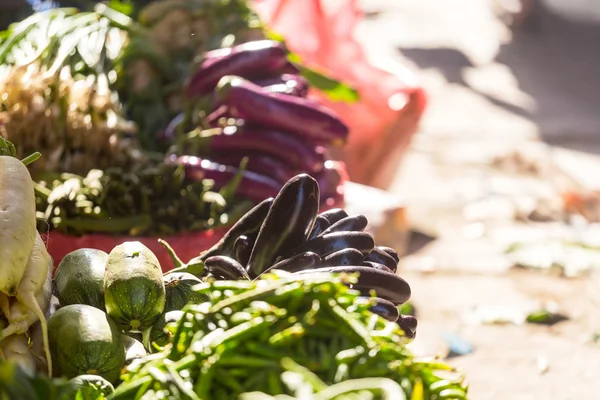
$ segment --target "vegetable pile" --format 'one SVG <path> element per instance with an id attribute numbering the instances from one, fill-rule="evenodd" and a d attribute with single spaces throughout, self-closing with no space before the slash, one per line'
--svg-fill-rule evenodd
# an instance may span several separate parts
<path id="1" fill-rule="evenodd" d="M 290 55 L 282 43 L 270 40 L 260 40 L 205 53 L 199 67 L 190 78 L 186 86 L 187 96 L 195 108 L 190 112 L 181 114 L 170 123 L 163 135 L 163 139 L 177 142 L 175 152 L 207 158 L 212 161 L 232 167 L 237 166 L 242 158 L 249 157 L 247 169 L 281 185 L 298 173 L 305 172 L 315 176 L 321 185 L 323 200 L 331 199 L 333 205 L 340 195 L 337 191 L 342 178 L 339 171 L 339 165 L 330 159 L 328 148 L 342 146 L 347 140 L 348 128 L 333 112 L 316 102 L 306 98 L 310 86 L 297 67 L 289 61 Z"/>
<path id="2" fill-rule="evenodd" d="M 0 212 L 10 213 L 3 220 L 12 222 L 1 232 L 19 240 L 18 244 L 3 237 L 1 312 L 8 323 L 2 332 L 0 347 L 4 360 L 18 363 L 20 369 L 0 364 L 0 393 L 46 399 L 246 398 L 313 393 L 315 399 L 341 399 L 345 393 L 391 395 L 432 400 L 467 398 L 461 375 L 440 361 L 416 359 L 404 346 L 413 339 L 417 320 L 398 317 L 398 308 L 384 299 L 400 304 L 410 297 L 409 285 L 390 271 L 396 267 L 380 254 L 396 254 L 391 250 L 377 247 L 379 258 L 368 257 L 376 248 L 370 236 L 363 231 L 362 217 L 347 217 L 342 209 L 319 214 L 319 188 L 315 179 L 305 174 L 293 177 L 273 199 L 265 199 L 235 224 L 219 244 L 182 266 L 165 274 L 155 255 L 140 242 L 123 242 L 108 253 L 93 249 L 81 249 L 67 255 L 57 267 L 52 280 L 52 261 L 35 229 L 33 186 L 24 163 L 9 155 L 0 157 L 7 174 L 1 175 Z M 357 248 L 368 266 L 351 267 L 355 260 L 344 253 L 328 259 L 328 255 Z M 233 251 L 247 256 L 246 268 L 229 255 Z M 13 146 L 3 141 L 3 152 L 14 155 Z M 338 240 L 326 240 L 319 246 L 322 237 L 340 233 Z M 34 371 L 46 372 L 57 380 L 36 375 Z M 298 254 L 313 260 L 310 267 L 303 260 Z"/>
<path id="3" fill-rule="evenodd" d="M 309 274 L 316 272 L 359 273 L 359 281 L 352 286 L 366 296 L 374 289 L 377 294 L 373 311 L 391 321 L 397 321 L 411 338 L 415 336 L 416 321 L 413 317 L 399 315 L 397 306 L 406 302 L 410 296 L 410 286 L 396 274 L 399 255 L 392 249 L 375 245 L 373 237 L 364 231 L 368 221 L 364 215 L 349 215 L 342 209 L 332 209 L 318 214 L 320 206 L 319 183 L 308 174 L 300 174 L 289 180 L 274 199 L 265 199 L 237 221 L 216 245 L 185 265 L 170 251 L 179 271 L 185 271 L 202 276 L 208 275 L 221 279 L 254 279 L 266 272 L 277 269 L 300 275 Z"/>
<path id="4" fill-rule="evenodd" d="M 297 173 L 306 172 L 316 177 L 322 188 L 323 203 L 331 207 L 342 199 L 343 164 L 330 160 L 327 148 L 343 145 L 349 130 L 336 116 L 305 97 L 310 85 L 325 77 L 304 67 L 278 41 L 260 40 L 240 44 L 240 40 L 265 37 L 265 31 L 245 0 L 220 2 L 190 1 L 156 1 L 141 9 L 136 20 L 101 3 L 91 11 L 61 8 L 39 12 L 14 25 L 0 36 L 0 135 L 16 144 L 19 157 L 37 150 L 46 156 L 29 169 L 35 181 L 38 217 L 48 223 L 50 229 L 69 235 L 97 234 L 163 236 L 208 229 L 232 223 L 252 203 L 275 195 L 284 183 Z M 49 227 L 40 223 L 40 232 Z M 195 65 L 196 55 L 202 60 Z"/>

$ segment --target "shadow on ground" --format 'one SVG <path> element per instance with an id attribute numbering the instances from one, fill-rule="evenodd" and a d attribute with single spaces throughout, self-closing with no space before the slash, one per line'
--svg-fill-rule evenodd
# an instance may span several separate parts
<path id="1" fill-rule="evenodd" d="M 536 104 L 535 111 L 532 112 L 475 90 L 463 78 L 464 69 L 474 66 L 462 52 L 449 48 L 403 48 L 399 49 L 405 57 L 409 58 L 420 68 L 434 68 L 442 73 L 448 82 L 464 86 L 484 97 L 491 103 L 510 112 L 531 120 L 537 125 L 541 139 L 551 144 L 591 152 L 600 152 L 600 45 L 600 20 L 577 20 L 561 15 L 539 2 L 536 8 L 525 22 L 515 33 L 512 41 L 501 47 L 495 61 L 509 67 L 518 82 L 519 89 L 532 97 Z"/>

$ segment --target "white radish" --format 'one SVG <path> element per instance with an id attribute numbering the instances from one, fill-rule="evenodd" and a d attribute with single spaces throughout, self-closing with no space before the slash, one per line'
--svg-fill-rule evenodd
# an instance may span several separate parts
<path id="1" fill-rule="evenodd" d="M 33 373 L 36 367 L 34 358 L 29 349 L 27 335 L 22 334 L 20 335 L 14 335 L 4 339 L 0 343 L 0 349 L 5 360 L 14 362 L 30 372 Z"/>
<path id="2" fill-rule="evenodd" d="M 38 322 L 31 326 L 29 331 L 30 339 L 30 349 L 36 361 L 36 366 L 39 371 L 47 371 L 47 361 L 44 355 L 43 334 L 41 322 Z M 51 295 L 51 299 L 44 315 L 47 322 L 49 319 L 60 306 L 59 302 L 57 297 Z"/>
<path id="3" fill-rule="evenodd" d="M 17 289 L 16 296 L 17 300 L 15 308 L 11 305 L 10 315 L 8 316 L 9 326 L 0 333 L 0 339 L 6 337 L 24 329 L 26 331 L 34 321 L 30 323 L 30 318 L 26 310 L 30 310 L 33 314 L 40 322 L 43 334 L 43 340 L 46 358 L 48 365 L 48 374 L 52 377 L 52 363 L 48 341 L 47 326 L 46 320 L 44 316 L 44 312 L 51 298 L 51 289 L 42 294 L 43 299 L 36 299 L 36 294 L 43 291 L 44 284 L 46 283 L 47 288 L 51 288 L 51 278 L 48 277 L 52 270 L 52 259 L 48 253 L 41 237 L 36 230 L 35 243 L 27 264 L 27 268 Z M 46 299 L 45 305 L 39 303 L 43 303 Z M 44 310 L 40 307 L 44 305 Z"/>
<path id="4" fill-rule="evenodd" d="M 36 210 L 34 188 L 30 174 L 23 162 L 11 156 L 0 155 L 0 292 L 10 296 L 14 296 L 25 271 L 36 237 Z"/>

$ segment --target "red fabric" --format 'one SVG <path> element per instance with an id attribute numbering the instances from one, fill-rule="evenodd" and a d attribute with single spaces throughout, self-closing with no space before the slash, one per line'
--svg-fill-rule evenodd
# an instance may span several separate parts
<path id="1" fill-rule="evenodd" d="M 360 93 L 361 101 L 354 103 L 332 102 L 320 93 L 311 93 L 311 97 L 318 99 L 338 113 L 351 130 L 345 158 L 350 176 L 354 180 L 361 181 L 360 170 L 369 169 L 363 158 L 367 149 L 379 138 L 387 142 L 383 150 L 379 149 L 375 152 L 390 152 L 389 145 L 406 148 L 426 105 L 426 97 L 412 73 L 407 69 L 392 74 L 375 67 L 369 63 L 360 45 L 354 38 L 354 29 L 363 17 L 356 0 L 254 0 L 255 8 L 261 18 L 271 29 L 285 37 L 288 47 L 300 56 L 307 65 L 353 86 Z M 376 162 L 386 155 L 374 154 L 369 157 Z M 392 98 L 398 106 L 392 108 L 389 103 Z"/>

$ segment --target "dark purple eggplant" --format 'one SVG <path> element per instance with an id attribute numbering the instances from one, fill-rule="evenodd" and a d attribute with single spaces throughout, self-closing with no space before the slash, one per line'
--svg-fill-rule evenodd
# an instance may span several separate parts
<path id="1" fill-rule="evenodd" d="M 352 215 L 344 218 L 331 225 L 324 231 L 320 234 L 323 235 L 334 232 L 355 231 L 363 231 L 366 227 L 368 223 L 367 218 L 363 215 Z"/>
<path id="2" fill-rule="evenodd" d="M 213 256 L 206 259 L 204 263 L 206 271 L 218 279 L 231 280 L 238 280 L 242 279 L 249 280 L 246 270 L 234 259 L 226 256 Z"/>
<path id="3" fill-rule="evenodd" d="M 281 160 L 264 154 L 248 152 L 225 152 L 211 155 L 212 160 L 221 164 L 235 167 L 239 166 L 244 157 L 248 157 L 248 161 L 246 165 L 246 170 L 255 172 L 273 179 L 282 185 L 297 174 L 298 170 L 293 169 Z"/>
<path id="4" fill-rule="evenodd" d="M 358 250 L 351 248 L 340 250 L 330 254 L 323 259 L 323 264 L 326 266 L 352 266 L 361 265 L 364 259 L 364 255 Z"/>
<path id="5" fill-rule="evenodd" d="M 390 273 L 364 266 L 339 266 L 337 267 L 322 267 L 317 269 L 300 271 L 296 274 L 305 274 L 322 272 L 359 274 L 358 283 L 354 284 L 353 288 L 360 291 L 364 296 L 370 296 L 370 292 L 374 291 L 377 296 L 389 301 L 396 305 L 400 305 L 408 301 L 411 295 L 411 289 L 407 282 L 399 276 Z"/>
<path id="6" fill-rule="evenodd" d="M 365 257 L 365 261 L 369 261 L 377 263 L 384 265 L 395 273 L 397 269 L 397 262 L 388 254 L 384 251 L 376 247 L 375 247 L 372 252 Z"/>
<path id="7" fill-rule="evenodd" d="M 215 88 L 222 77 L 228 75 L 235 75 L 248 78 L 271 71 L 285 71 L 289 63 L 287 59 L 287 52 L 281 43 L 268 40 L 262 40 L 241 44 L 230 48 L 214 50 L 206 53 L 204 60 L 188 81 L 186 87 L 187 95 L 192 98 L 208 94 Z"/>
<path id="8" fill-rule="evenodd" d="M 167 163 L 182 165 L 185 167 L 185 178 L 192 181 L 201 181 L 205 179 L 210 179 L 214 181 L 217 189 L 221 188 L 226 184 L 239 172 L 238 168 L 223 165 L 204 159 L 193 156 L 182 156 L 178 157 L 173 155 L 166 158 Z M 279 183 L 272 179 L 251 171 L 244 171 L 242 179 L 237 189 L 236 196 L 258 202 L 270 197 L 276 196 L 281 186 Z"/>
<path id="9" fill-rule="evenodd" d="M 234 246 L 234 250 L 235 256 L 238 262 L 242 265 L 246 265 L 250 257 L 256 236 L 257 235 L 251 235 L 251 237 L 244 235 L 240 235 L 235 241 Z"/>
<path id="10" fill-rule="evenodd" d="M 308 95 L 309 87 L 308 81 L 300 75 L 285 74 L 274 78 L 256 81 L 254 83 L 266 90 L 272 92 L 277 92 L 299 97 L 305 97 Z"/>
<path id="11" fill-rule="evenodd" d="M 397 307 L 392 303 L 384 299 L 375 297 L 369 300 L 375 300 L 375 306 L 371 307 L 371 311 L 376 314 L 391 322 L 397 321 L 400 315 Z"/>
<path id="12" fill-rule="evenodd" d="M 209 157 L 213 154 L 218 153 L 240 152 L 247 153 L 253 152 L 266 154 L 284 161 L 294 168 L 312 173 L 320 171 L 323 167 L 325 160 L 325 154 L 317 148 L 310 146 L 298 138 L 283 132 L 262 128 L 250 128 L 238 129 L 234 127 L 228 127 L 220 134 L 194 138 L 193 146 L 197 145 L 198 155 Z"/>
<path id="13" fill-rule="evenodd" d="M 404 332 L 406 336 L 410 339 L 414 339 L 416 336 L 416 332 L 418 324 L 417 320 L 414 316 L 408 315 L 400 315 L 396 322 L 399 326 Z"/>
<path id="14" fill-rule="evenodd" d="M 310 102 L 305 99 L 277 93 L 268 93 L 259 86 L 242 78 L 234 76 L 225 76 L 219 83 L 216 90 L 217 101 L 218 105 L 227 105 L 235 116 L 242 118 L 246 121 L 298 134 L 312 141 L 333 146 L 342 146 L 347 140 L 349 129 L 331 110 L 317 103 Z"/>
<path id="15" fill-rule="evenodd" d="M 395 273 L 391 269 L 384 265 L 376 262 L 368 261 L 364 261 L 363 260 L 362 265 L 365 266 L 376 269 L 386 272 L 391 273 Z"/>
<path id="16" fill-rule="evenodd" d="M 265 273 L 275 269 L 282 270 L 293 273 L 309 269 L 314 269 L 319 267 L 322 261 L 320 256 L 315 253 L 310 252 L 306 252 L 294 256 L 280 261 L 265 271 Z"/>
<path id="17" fill-rule="evenodd" d="M 378 249 L 386 253 L 396 261 L 396 263 L 398 263 L 400 259 L 400 258 L 397 252 L 393 249 L 389 247 L 383 246 L 377 246 Z"/>
<path id="18" fill-rule="evenodd" d="M 367 233 L 361 232 L 335 232 L 326 235 L 318 236 L 299 245 L 286 254 L 285 257 L 290 257 L 294 255 L 306 252 L 314 252 L 318 254 L 323 258 L 335 252 L 348 248 L 353 248 L 358 250 L 365 255 L 372 251 L 375 245 L 373 237 Z"/>
<path id="19" fill-rule="evenodd" d="M 323 212 L 319 214 L 319 216 L 324 218 L 328 221 L 329 225 L 331 225 L 348 216 L 347 212 L 343 209 L 339 208 L 335 208 Z"/>
<path id="20" fill-rule="evenodd" d="M 230 228 L 219 241 L 208 250 L 204 252 L 200 255 L 200 260 L 205 260 L 210 257 L 219 255 L 226 256 L 236 256 L 235 244 L 238 238 L 242 236 L 249 237 L 255 236 L 258 232 L 263 222 L 266 217 L 273 202 L 274 198 L 271 197 L 264 200 L 259 203 L 250 210 L 233 225 Z"/>
<path id="21" fill-rule="evenodd" d="M 260 229 L 249 261 L 246 268 L 251 277 L 255 278 L 274 264 L 277 258 L 285 254 L 298 244 L 306 241 L 310 233 L 319 210 L 319 188 L 315 179 L 306 174 L 300 174 L 289 180 L 278 193 Z"/>
<path id="22" fill-rule="evenodd" d="M 328 228 L 329 224 L 328 220 L 324 217 L 320 215 L 319 214 L 315 220 L 315 223 L 313 227 L 309 236 L 309 240 L 314 238 L 319 235 L 322 231 Z"/>

